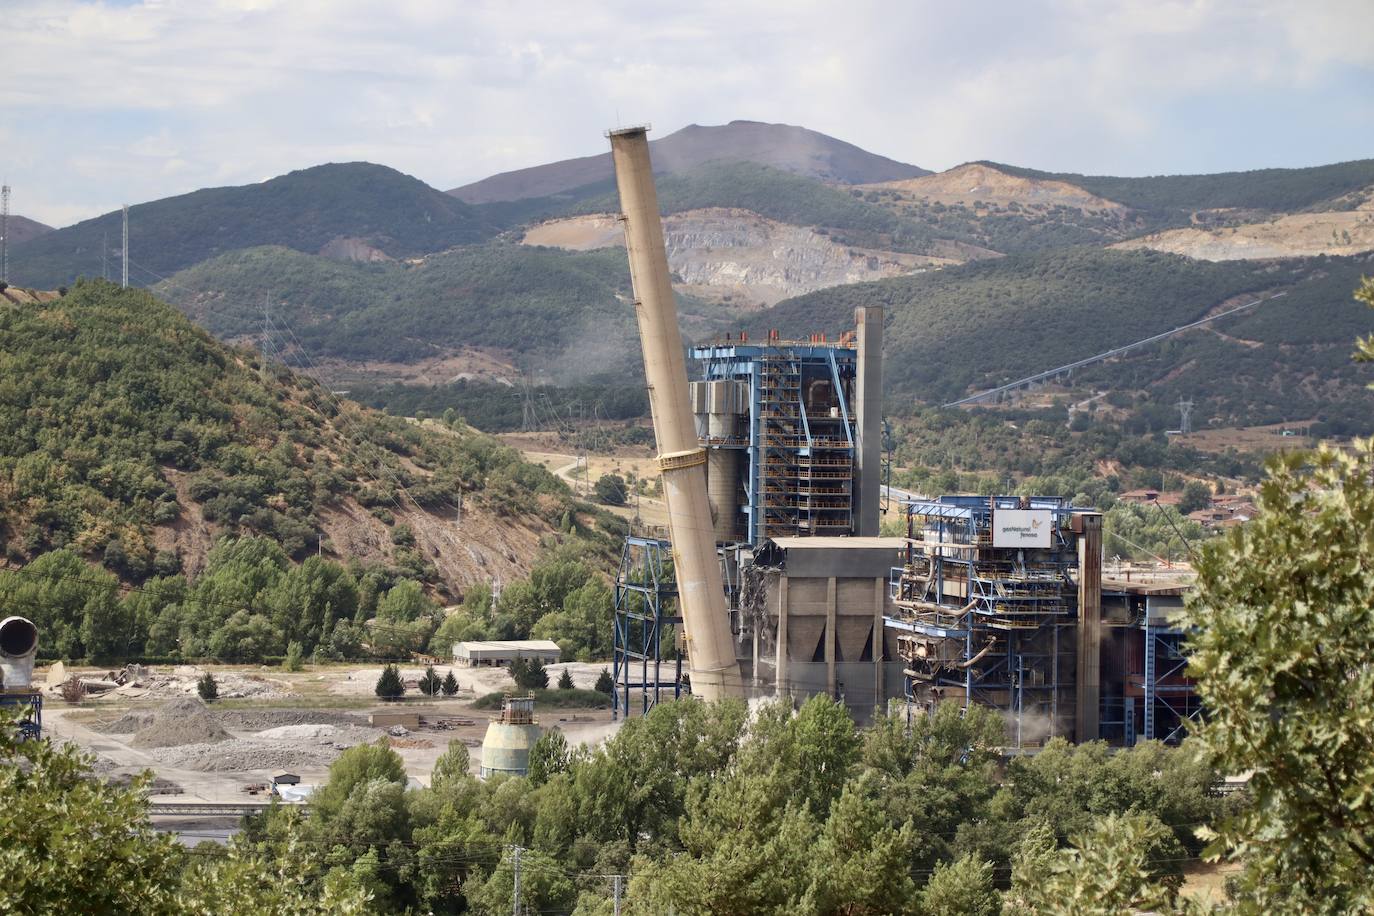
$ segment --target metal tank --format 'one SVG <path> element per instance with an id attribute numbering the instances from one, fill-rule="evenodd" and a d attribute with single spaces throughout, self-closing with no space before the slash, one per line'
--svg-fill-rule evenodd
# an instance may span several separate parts
<path id="1" fill-rule="evenodd" d="M 669 522 L 693 693 L 705 699 L 744 695 L 716 551 L 716 536 L 706 489 L 706 452 L 700 445 L 689 399 L 685 361 L 668 266 L 645 126 L 608 131 L 619 193 L 633 290 Z"/>
<path id="2" fill-rule="evenodd" d="M 531 750 L 542 734 L 542 728 L 535 722 L 533 714 L 534 697 L 505 697 L 501 718 L 490 722 L 482 745 L 478 776 L 484 779 L 499 774 L 527 776 Z"/>

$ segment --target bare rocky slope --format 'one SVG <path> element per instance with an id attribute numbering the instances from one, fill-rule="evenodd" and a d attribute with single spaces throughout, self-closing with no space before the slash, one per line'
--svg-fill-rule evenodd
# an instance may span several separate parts
<path id="1" fill-rule="evenodd" d="M 1355 211 L 1293 214 L 1273 218 L 1264 221 L 1219 228 L 1183 228 L 1165 231 L 1118 243 L 1112 247 L 1127 250 L 1148 249 L 1173 253 L 1208 261 L 1275 259 L 1321 256 L 1349 256 L 1374 251 L 1374 206 Z"/>
<path id="2" fill-rule="evenodd" d="M 938 173 L 905 180 L 876 183 L 870 186 L 895 191 L 909 198 L 975 207 L 979 204 L 995 204 L 1004 206 L 1014 203 L 1024 207 L 1051 207 L 1060 206 L 1090 212 L 1124 211 L 1123 205 L 1100 197 L 1063 181 L 1016 176 L 982 163 L 969 163 Z"/>
<path id="3" fill-rule="evenodd" d="M 839 285 L 899 276 L 950 263 L 951 259 L 853 247 L 838 243 L 818 229 L 789 225 L 746 210 L 726 208 L 708 208 L 671 214 L 664 219 L 665 242 L 677 289 L 685 293 L 751 307 L 770 306 L 786 298 Z M 623 245 L 623 233 L 614 215 L 601 214 L 550 221 L 533 227 L 524 234 L 523 243 L 582 251 Z"/>
<path id="4" fill-rule="evenodd" d="M 691 125 L 650 143 L 655 171 L 674 174 L 714 161 L 749 161 L 797 174 L 843 184 L 860 184 L 909 178 L 930 173 L 923 169 L 868 152 L 856 146 L 803 127 L 739 120 L 716 126 Z M 448 191 L 467 203 L 485 203 L 549 196 L 614 178 L 610 152 L 501 173 Z"/>

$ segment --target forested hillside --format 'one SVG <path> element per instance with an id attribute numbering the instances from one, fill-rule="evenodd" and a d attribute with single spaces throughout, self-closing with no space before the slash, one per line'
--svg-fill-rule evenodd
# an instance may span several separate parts
<path id="1" fill-rule="evenodd" d="M 689 341 L 747 327 L 798 334 L 847 329 L 854 305 L 889 305 L 888 410 L 902 413 L 902 398 L 938 403 L 1168 329 L 1251 294 L 1289 290 L 1289 296 L 1248 315 L 1088 370 L 1076 377 L 1145 430 L 1164 428 L 1172 399 L 1199 401 L 1204 422 L 1227 425 L 1315 419 L 1331 430 L 1367 429 L 1370 404 L 1342 348 L 1365 320 L 1346 293 L 1365 266 L 1365 255 L 1212 264 L 1144 251 L 1104 251 L 1099 248 L 1174 225 L 1222 225 L 1295 210 L 1353 206 L 1374 180 L 1374 159 L 1305 169 L 1143 178 L 1086 177 L 976 162 L 933 176 L 806 131 L 796 148 L 705 157 L 701 142 L 665 164 L 657 186 L 664 213 L 717 212 L 705 245 L 721 256 L 681 281 L 680 314 Z M 520 193 L 482 191 L 471 205 L 388 168 L 361 163 L 319 166 L 244 187 L 208 189 L 132 208 L 131 279 L 149 286 L 223 340 L 263 343 L 294 367 L 325 366 L 325 377 L 398 409 L 465 408 L 476 391 L 389 389 L 393 383 L 440 385 L 462 380 L 568 385 L 601 382 L 618 403 L 620 387 L 639 385 L 639 358 L 625 257 L 618 248 L 573 252 L 515 244 L 532 220 L 617 211 L 618 199 L 603 162 L 560 163 L 552 184 L 516 173 L 497 176 Z M 102 270 L 102 248 L 117 263 L 118 214 L 109 214 L 11 247 L 11 272 L 18 282 L 56 287 Z M 837 254 L 840 265 L 894 258 L 903 271 L 970 262 L 894 279 L 822 289 L 753 315 L 736 310 L 745 282 Z M 804 229 L 773 262 L 750 220 Z M 763 135 L 780 126 L 741 124 L 730 135 Z M 509 426 L 510 405 L 475 412 Z M 797 159 L 793 152 L 820 149 L 821 159 Z"/>
<path id="2" fill-rule="evenodd" d="M 19 565 L 58 548 L 107 567 L 128 582 L 203 569 L 213 541 L 224 535 L 255 535 L 279 546 L 285 557 L 337 556 L 395 571 L 453 595 L 496 574 L 510 581 L 529 572 L 540 538 L 577 528 L 609 548 L 614 533 L 599 530 L 609 519 L 575 505 L 564 483 L 494 440 L 463 426 L 428 429 L 338 400 L 312 380 L 261 362 L 256 353 L 224 346 L 148 293 L 88 280 L 53 302 L 0 305 L 0 526 L 7 562 Z"/>
<path id="3" fill-rule="evenodd" d="M 359 361 L 410 361 L 463 347 L 488 348 L 504 352 L 538 377 L 568 380 L 609 373 L 625 378 L 639 367 L 627 263 L 622 251 L 569 252 L 495 242 L 433 255 L 416 264 L 358 264 L 334 262 L 279 248 L 250 249 L 222 256 L 178 274 L 155 288 L 218 336 L 231 338 L 261 333 L 264 303 L 270 303 L 277 323 L 292 330 L 310 358 L 334 357 Z M 687 334 L 707 334 L 729 320 L 726 308 L 682 297 L 679 303 Z"/>
<path id="4" fill-rule="evenodd" d="M 1127 358 L 1085 369 L 1074 381 L 1131 393 L 1124 404 L 1158 402 L 1165 409 L 1180 393 L 1205 402 L 1206 417 L 1215 416 L 1229 423 L 1262 423 L 1329 413 L 1369 427 L 1371 401 L 1358 385 L 1367 372 L 1349 363 L 1350 340 L 1368 328 L 1368 313 L 1350 297 L 1362 273 L 1370 271 L 1370 258 L 1320 258 L 1278 263 L 1211 263 L 1151 252 L 1121 252 L 1082 248 L 985 261 L 916 276 L 832 289 L 783 302 L 760 319 L 757 328 L 778 327 L 792 334 L 849 327 L 854 306 L 879 303 L 888 309 L 885 376 L 891 412 L 902 413 L 900 395 L 937 403 L 1071 362 L 1188 322 L 1262 294 L 1287 293 L 1252 312 L 1221 320 L 1213 329 L 1195 331 Z"/>
<path id="5" fill-rule="evenodd" d="M 258 184 L 208 189 L 130 207 L 129 215 L 131 282 L 147 286 L 163 276 L 228 251 L 259 245 L 278 245 L 315 254 L 337 240 L 354 240 L 388 258 L 416 255 L 488 239 L 495 231 L 471 206 L 390 168 L 361 162 L 323 165 L 294 172 Z M 11 250 L 11 279 L 18 284 L 48 289 L 67 284 L 79 276 L 100 276 L 102 247 L 107 244 L 110 268 L 117 269 L 122 215 L 114 212 L 42 235 Z"/>
<path id="6" fill-rule="evenodd" d="M 1313 167 L 1286 169 L 1270 169 L 1198 175 L 1172 175 L 1136 177 L 1090 176 L 1071 173 L 1055 173 L 997 163 L 986 164 L 1015 175 L 1063 181 L 1127 206 L 1148 211 L 1186 211 L 1232 208 L 1290 212 L 1305 209 L 1374 184 L 1374 158 Z"/>

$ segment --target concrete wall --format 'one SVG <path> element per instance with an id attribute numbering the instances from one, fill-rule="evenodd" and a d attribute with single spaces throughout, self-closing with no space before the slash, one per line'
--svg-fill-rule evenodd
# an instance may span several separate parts
<path id="1" fill-rule="evenodd" d="M 901 696 L 900 662 L 895 663 L 899 675 L 894 682 L 886 669 L 894 667 L 895 645 L 887 645 L 881 617 L 894 612 L 886 577 L 796 576 L 785 570 L 769 577 L 765 589 L 770 628 L 775 637 L 771 646 L 761 645 L 759 669 L 763 685 L 799 701 L 818 693 L 842 697 L 861 719 L 867 717 L 891 695 Z"/>

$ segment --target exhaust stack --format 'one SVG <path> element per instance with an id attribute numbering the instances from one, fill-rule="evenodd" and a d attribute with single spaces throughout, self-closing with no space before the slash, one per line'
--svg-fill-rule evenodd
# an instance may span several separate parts
<path id="1" fill-rule="evenodd" d="M 621 209 L 653 422 L 655 431 L 688 654 L 692 692 L 706 700 L 745 695 L 726 606 L 705 479 L 706 453 L 700 446 L 688 395 L 688 381 L 648 147 L 646 126 L 608 131 L 621 205 Z"/>
<path id="2" fill-rule="evenodd" d="M 32 682 L 32 676 L 38 641 L 38 632 L 36 626 L 26 618 L 11 615 L 0 622 L 0 673 L 3 677 L 3 692 L 28 692 Z"/>

